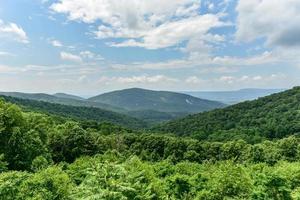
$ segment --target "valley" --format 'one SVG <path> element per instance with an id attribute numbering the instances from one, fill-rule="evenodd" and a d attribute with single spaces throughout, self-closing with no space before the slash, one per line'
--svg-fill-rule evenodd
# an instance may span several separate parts
<path id="1" fill-rule="evenodd" d="M 300 106 L 299 101 L 300 93 L 299 87 L 254 100 L 183 117 L 151 126 L 139 117 L 135 118 L 126 115 L 96 107 L 82 106 L 74 106 L 43 101 L 7 96 L 2 96 L 0 103 L 0 134 L 2 138 L 0 146 L 0 199 L 26 199 L 46 194 L 46 199 L 54 199 L 56 195 L 60 199 L 76 199 L 100 197 L 106 199 L 139 197 L 145 199 L 154 197 L 160 199 L 172 198 L 177 199 L 207 199 L 242 198 L 251 199 L 258 195 L 272 199 L 294 198 L 297 193 L 298 182 L 294 179 L 300 171 L 299 164 L 299 150 L 300 139 L 298 135 L 300 130 L 298 113 Z M 271 184 L 275 177 L 281 180 L 280 185 Z M 154 115 L 151 111 L 143 110 L 144 115 Z M 65 94 L 59 98 L 67 99 Z"/>

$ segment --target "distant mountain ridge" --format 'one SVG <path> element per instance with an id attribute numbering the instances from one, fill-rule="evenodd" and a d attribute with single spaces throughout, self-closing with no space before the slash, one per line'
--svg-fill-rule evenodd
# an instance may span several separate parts
<path id="1" fill-rule="evenodd" d="M 225 107 L 226 105 L 219 102 L 202 99 L 185 94 L 173 92 L 165 91 L 159 91 L 149 90 L 138 88 L 132 88 L 128 89 L 120 90 L 102 94 L 88 99 L 89 101 L 107 104 L 118 107 L 124 108 L 130 111 L 152 110 L 162 112 L 181 112 L 194 113 L 206 111 L 211 110 L 217 108 Z"/>
<path id="2" fill-rule="evenodd" d="M 133 117 L 128 116 L 123 114 L 94 107 L 89 107 L 75 106 L 53 103 L 29 99 L 19 98 L 5 95 L 5 96 L 0 95 L 0 100 L 2 97 L 5 101 L 16 104 L 23 108 L 25 110 L 40 112 L 57 116 L 79 120 L 90 120 L 98 122 L 107 122 L 122 126 L 128 128 L 132 129 L 143 128 L 147 127 L 147 124 L 143 121 Z"/>
<path id="3" fill-rule="evenodd" d="M 13 97 L 32 100 L 41 101 L 60 104 L 73 106 L 90 107 L 94 107 L 112 111 L 117 112 L 124 112 L 126 111 L 120 108 L 97 102 L 91 102 L 87 101 L 84 99 L 78 99 L 81 98 L 73 95 L 71 95 L 62 93 L 58 93 L 53 95 L 42 93 L 30 93 L 10 92 L 0 92 L 0 95 L 8 96 Z"/>
<path id="4" fill-rule="evenodd" d="M 195 91 L 187 92 L 189 91 L 182 92 L 196 97 L 201 98 L 217 101 L 222 102 L 226 104 L 233 104 L 248 100 L 252 100 L 269 95 L 280 92 L 281 92 L 287 89 L 266 89 L 248 88 L 244 88 L 246 89 L 242 89 L 234 91 Z"/>
<path id="5" fill-rule="evenodd" d="M 150 124 L 153 124 L 174 119 L 176 118 L 183 117 L 191 113 L 196 113 L 211 110 L 217 108 L 225 107 L 226 105 L 222 103 L 198 98 L 188 95 L 179 93 L 164 91 L 156 91 L 137 88 L 132 88 L 130 89 L 121 90 L 103 94 L 87 99 L 82 98 L 77 96 L 64 93 L 57 93 L 52 95 L 43 93 L 31 93 L 9 92 L 0 92 L 0 95 L 8 96 L 18 98 L 38 101 L 79 107 L 92 107 L 127 115 L 145 121 Z"/>
<path id="6" fill-rule="evenodd" d="M 84 98 L 74 95 L 72 95 L 64 93 L 56 93 L 52 95 L 55 96 L 59 98 L 73 99 L 76 100 L 86 100 Z"/>

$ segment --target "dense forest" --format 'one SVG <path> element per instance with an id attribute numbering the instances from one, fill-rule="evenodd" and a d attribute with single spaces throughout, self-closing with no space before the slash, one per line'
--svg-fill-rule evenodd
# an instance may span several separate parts
<path id="1" fill-rule="evenodd" d="M 243 139 L 249 142 L 254 143 L 260 142 L 266 139 L 270 139 L 283 138 L 290 135 L 300 133 L 300 87 L 296 87 L 294 88 L 283 92 L 260 98 L 256 100 L 243 102 L 223 109 L 218 109 L 203 113 L 192 115 L 160 125 L 154 128 L 154 130 L 159 130 L 163 132 L 170 132 L 178 135 L 193 136 L 201 140 L 218 141 L 223 141 L 237 139 Z"/>
<path id="2" fill-rule="evenodd" d="M 111 111 L 102 109 L 95 107 L 77 106 L 73 106 L 47 102 L 43 101 L 39 101 L 27 99 L 18 98 L 7 96 L 0 96 L 2 98 L 9 102 L 16 104 L 20 106 L 25 110 L 29 111 L 33 111 L 51 114 L 59 117 L 63 120 L 66 120 L 63 118 L 68 118 L 79 121 L 86 120 L 101 122 L 105 122 L 114 123 L 114 124 L 133 129 L 142 128 L 147 127 L 147 124 L 143 121 L 133 117 L 123 114 L 118 113 Z"/>
<path id="3" fill-rule="evenodd" d="M 260 131 L 265 130 L 255 120 L 261 120 L 264 116 L 266 121 L 276 118 L 280 114 L 286 128 L 293 127 L 299 123 L 297 115 L 289 118 L 290 113 L 297 114 L 297 99 L 300 93 L 299 88 L 295 88 L 290 91 L 223 109 L 205 113 L 201 119 L 197 114 L 194 123 L 202 125 L 206 115 L 217 117 L 211 122 L 208 126 L 216 125 L 216 129 L 208 130 L 218 132 L 209 135 L 208 139 L 196 137 L 191 133 L 183 137 L 154 131 L 150 133 L 142 130 L 131 130 L 111 123 L 81 119 L 74 120 L 70 117 L 57 117 L 41 111 L 37 112 L 8 102 L 4 99 L 0 101 L 0 199 L 10 200 L 17 200 L 30 199 L 34 200 L 79 199 L 135 199 L 139 200 L 150 199 L 218 199 L 300 199 L 300 139 L 297 134 L 298 128 L 285 129 L 284 134 L 275 134 L 271 137 Z M 237 135 L 233 138 L 228 138 L 221 142 L 218 134 L 230 129 L 225 127 L 226 122 L 224 115 L 233 121 L 232 127 Z M 256 142 L 244 140 L 246 133 L 243 128 L 256 127 L 260 137 Z M 279 120 L 268 124 L 271 129 L 279 131 L 278 126 L 282 125 Z M 243 116 L 251 124 L 246 125 L 241 121 Z M 217 116 L 226 112 L 219 119 Z M 236 118 L 229 118 L 235 114 Z"/>

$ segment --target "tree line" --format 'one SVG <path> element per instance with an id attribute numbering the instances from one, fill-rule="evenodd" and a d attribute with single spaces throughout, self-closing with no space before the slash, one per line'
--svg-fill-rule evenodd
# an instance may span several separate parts
<path id="1" fill-rule="evenodd" d="M 235 140 L 223 142 L 211 142 L 188 137 L 179 137 L 172 135 L 156 133 L 147 133 L 143 131 L 132 131 L 110 123 L 100 123 L 89 121 L 74 121 L 67 119 L 63 120 L 44 114 L 32 112 L 24 112 L 17 106 L 2 100 L 0 106 L 0 199 L 35 199 L 147 199 L 300 199 L 300 184 L 299 180 L 300 170 L 300 139 L 295 135 L 285 138 L 271 141 L 265 140 L 256 144 L 251 144 L 239 138 Z"/>

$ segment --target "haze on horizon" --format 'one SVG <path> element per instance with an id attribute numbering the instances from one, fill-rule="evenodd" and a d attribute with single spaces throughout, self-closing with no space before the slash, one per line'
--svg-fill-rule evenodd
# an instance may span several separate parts
<path id="1" fill-rule="evenodd" d="M 300 0 L 166 0 L 162 1 L 134 0 L 130 1 L 110 0 L 26 0 L 10 1 L 0 0 L 0 91 L 39 92 L 51 93 L 62 92 L 80 95 L 94 95 L 113 90 L 136 87 L 158 90 L 182 91 L 235 90 L 243 88 L 290 88 L 300 83 Z"/>

